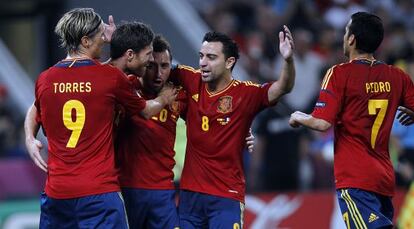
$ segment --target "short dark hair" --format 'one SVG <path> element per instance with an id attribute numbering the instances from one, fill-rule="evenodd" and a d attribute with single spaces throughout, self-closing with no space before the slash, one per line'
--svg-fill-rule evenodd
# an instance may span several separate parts
<path id="1" fill-rule="evenodd" d="M 384 30 L 383 26 L 382 21 L 378 16 L 365 12 L 356 12 L 351 17 L 351 23 L 349 27 L 349 31 L 348 35 L 354 34 L 356 41 L 356 49 L 366 53 L 374 53 L 380 45 L 383 39 L 384 35 Z"/>
<path id="2" fill-rule="evenodd" d="M 157 34 L 154 39 L 153 42 L 153 52 L 157 52 L 157 53 L 161 52 L 168 51 L 170 58 L 170 62 L 172 59 L 172 55 L 170 45 L 168 41 L 160 34 Z"/>
<path id="3" fill-rule="evenodd" d="M 231 69 L 232 71 L 236 63 L 239 58 L 239 49 L 237 43 L 232 39 L 228 36 L 222 33 L 214 31 L 205 34 L 203 41 L 212 42 L 221 42 L 223 46 L 223 48 L 222 52 L 223 52 L 226 59 L 230 57 L 234 57 L 236 60 L 234 64 Z"/>
<path id="4" fill-rule="evenodd" d="M 112 36 L 111 40 L 110 51 L 110 55 L 112 59 L 116 59 L 122 56 L 128 49 L 132 49 L 134 52 L 138 52 L 151 44 L 154 38 L 154 34 L 151 28 L 147 25 L 143 23 L 139 22 L 126 22 L 117 27 Z"/>

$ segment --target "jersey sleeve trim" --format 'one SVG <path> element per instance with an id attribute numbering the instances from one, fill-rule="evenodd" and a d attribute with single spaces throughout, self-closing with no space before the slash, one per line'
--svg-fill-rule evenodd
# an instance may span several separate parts
<path id="1" fill-rule="evenodd" d="M 326 90 L 330 79 L 333 73 L 333 68 L 335 67 L 333 67 L 329 69 L 325 75 L 323 80 L 322 83 L 321 88 L 322 90 Z"/>

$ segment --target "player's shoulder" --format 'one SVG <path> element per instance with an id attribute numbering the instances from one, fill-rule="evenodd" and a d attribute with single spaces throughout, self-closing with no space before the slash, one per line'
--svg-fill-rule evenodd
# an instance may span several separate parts
<path id="1" fill-rule="evenodd" d="M 332 67 L 328 69 L 328 73 L 330 71 L 332 71 L 332 73 L 338 73 L 349 70 L 351 67 L 352 69 L 352 64 L 349 62 L 343 62 L 345 63 L 340 63 L 332 66 Z"/>
<path id="2" fill-rule="evenodd" d="M 181 64 L 175 64 L 177 65 L 173 65 L 172 70 L 177 70 L 181 71 L 195 73 L 201 73 L 200 69 L 196 69 L 190 66 Z"/>
<path id="3" fill-rule="evenodd" d="M 114 75 L 120 75 L 124 76 L 124 74 L 121 70 L 114 66 L 108 63 L 104 63 L 106 64 L 100 64 L 99 66 L 100 70 L 106 72 L 111 75 L 113 74 Z"/>
<path id="4" fill-rule="evenodd" d="M 45 80 L 49 77 L 53 77 L 54 74 L 60 74 L 55 70 L 59 69 L 55 66 L 57 65 L 52 65 L 54 66 L 51 66 L 40 73 L 37 79 L 37 81 L 40 81 Z"/>
<path id="5" fill-rule="evenodd" d="M 327 70 L 325 74 L 325 79 L 329 79 L 332 77 L 339 79 L 337 78 L 345 78 L 349 76 L 349 74 L 348 73 L 352 71 L 353 67 L 352 63 L 348 62 L 343 62 L 345 63 L 341 63 L 334 65 Z"/>
<path id="6" fill-rule="evenodd" d="M 267 84 L 261 84 L 255 83 L 251 81 L 249 81 L 235 80 L 237 79 L 233 80 L 232 85 L 233 87 L 248 88 L 261 88 L 265 85 Z"/>
<path id="7" fill-rule="evenodd" d="M 401 75 L 405 75 L 409 76 L 408 75 L 405 71 L 398 67 L 393 65 L 388 65 L 387 63 L 386 67 L 393 73 Z"/>

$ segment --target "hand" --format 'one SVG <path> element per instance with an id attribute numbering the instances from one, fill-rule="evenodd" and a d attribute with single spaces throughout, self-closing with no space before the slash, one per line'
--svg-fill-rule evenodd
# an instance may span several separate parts
<path id="1" fill-rule="evenodd" d="M 37 166 L 44 171 L 47 172 L 47 164 L 43 159 L 41 156 L 40 151 L 43 147 L 42 143 L 38 140 L 33 138 L 31 139 L 27 139 L 26 142 L 26 147 L 29 154 L 31 158 L 36 165 Z"/>
<path id="2" fill-rule="evenodd" d="M 252 133 L 251 127 L 249 130 L 249 135 L 245 138 L 246 142 L 247 150 L 248 148 L 249 153 L 252 153 L 254 149 L 254 142 L 255 138 L 253 134 Z"/>
<path id="3" fill-rule="evenodd" d="M 171 104 L 174 100 L 175 102 L 176 97 L 178 93 L 177 87 L 176 89 L 173 84 L 169 83 L 166 83 L 161 90 L 158 95 L 159 96 L 161 97 L 166 105 L 169 104 Z"/>
<path id="4" fill-rule="evenodd" d="M 304 113 L 299 111 L 295 111 L 295 112 L 291 114 L 289 121 L 289 125 L 294 128 L 297 128 L 301 126 L 300 122 L 297 121 L 299 120 L 303 117 L 307 115 L 307 114 Z"/>
<path id="5" fill-rule="evenodd" d="M 110 43 L 112 36 L 112 35 L 116 29 L 116 24 L 115 26 L 114 20 L 112 15 L 109 15 L 108 20 L 109 25 L 105 23 L 104 24 L 104 41 Z"/>
<path id="6" fill-rule="evenodd" d="M 407 126 L 408 126 L 414 123 L 414 111 L 411 110 L 407 108 L 401 106 L 397 109 L 400 111 L 398 115 L 397 114 L 397 118 L 402 125 Z"/>
<path id="7" fill-rule="evenodd" d="M 286 61 L 291 61 L 293 57 L 294 42 L 293 41 L 292 35 L 289 29 L 286 25 L 283 26 L 284 30 L 285 31 L 280 31 L 279 34 L 279 49 L 281 54 Z"/>

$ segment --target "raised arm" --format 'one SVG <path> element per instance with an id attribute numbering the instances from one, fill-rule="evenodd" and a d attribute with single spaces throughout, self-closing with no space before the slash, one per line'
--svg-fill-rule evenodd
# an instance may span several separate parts
<path id="1" fill-rule="evenodd" d="M 290 31 L 287 26 L 284 26 L 284 31 L 279 32 L 279 49 L 281 54 L 284 59 L 284 61 L 280 75 L 279 80 L 272 84 L 268 91 L 268 98 L 270 103 L 276 102 L 279 98 L 285 94 L 289 93 L 292 89 L 294 85 L 295 77 L 295 70 L 293 58 L 293 54 L 294 44 L 292 36 Z"/>
<path id="2" fill-rule="evenodd" d="M 33 103 L 29 108 L 26 115 L 24 123 L 25 138 L 25 142 L 26 148 L 31 158 L 38 167 L 44 171 L 47 172 L 47 164 L 43 159 L 41 156 L 40 151 L 43 147 L 42 143 L 38 140 L 36 138 L 38 132 L 40 127 L 36 120 L 37 110 Z"/>
<path id="3" fill-rule="evenodd" d="M 304 126 L 310 128 L 314 130 L 321 131 L 323 132 L 327 130 L 331 127 L 331 124 L 325 120 L 316 118 L 311 115 L 298 111 L 292 113 L 289 122 L 290 125 L 295 128 L 302 126 Z"/>

